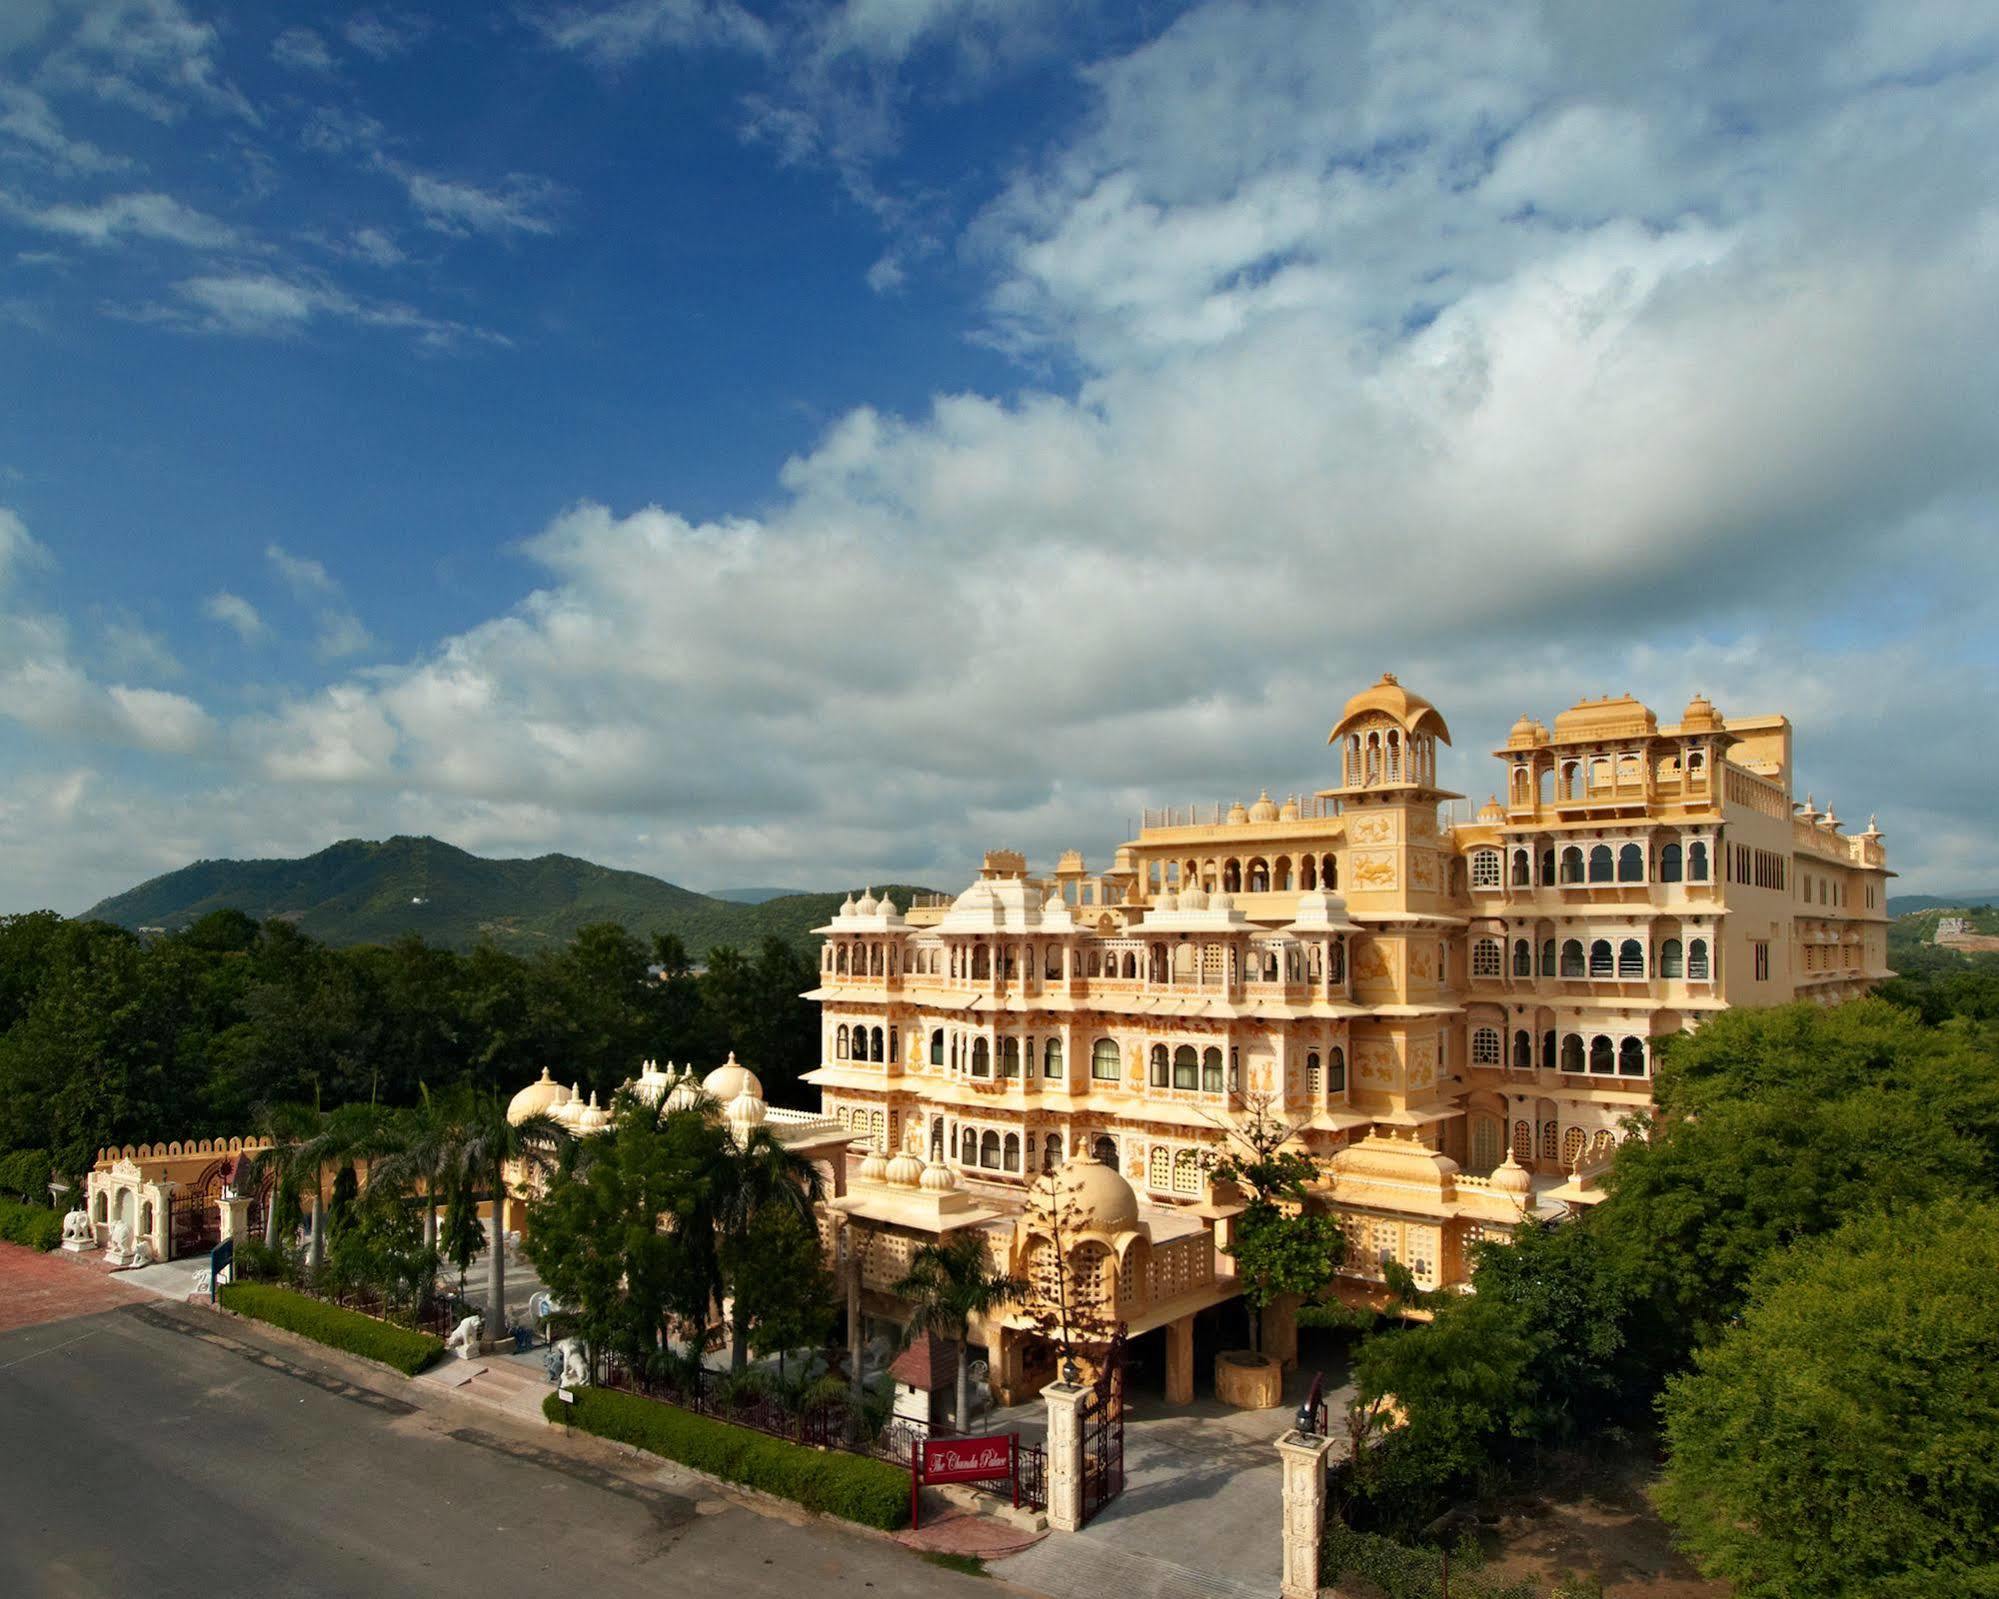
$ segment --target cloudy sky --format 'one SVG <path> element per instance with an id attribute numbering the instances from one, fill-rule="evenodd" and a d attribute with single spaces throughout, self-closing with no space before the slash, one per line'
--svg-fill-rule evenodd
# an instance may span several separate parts
<path id="1" fill-rule="evenodd" d="M 1878 811 L 1906 890 L 1999 887 L 1991 798 L 1999 724 L 1999 9 L 1976 0 L 1229 4 L 1055 0 L 537 0 L 445 12 L 143 0 L 7 0 L 0 24 L 0 905 L 71 910 L 198 856 L 302 854 L 340 837 L 427 831 L 487 854 L 565 850 L 698 886 L 964 880 L 987 845 L 1104 857 L 1143 806 L 1307 791 L 1329 780 L 1325 736 L 1343 698 L 1387 667 L 1440 703 L 1459 742 L 1445 776 L 1482 798 L 1511 718 L 1628 688 L 1671 715 L 1699 688 L 1730 712 L 1784 710 L 1797 722 L 1801 783 L 1858 825 Z"/>

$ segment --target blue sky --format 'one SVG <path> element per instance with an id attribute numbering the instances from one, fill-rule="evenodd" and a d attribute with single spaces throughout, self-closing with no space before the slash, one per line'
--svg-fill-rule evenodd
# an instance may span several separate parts
<path id="1" fill-rule="evenodd" d="M 1392 666 L 1451 716 L 1457 785 L 1482 796 L 1511 718 L 1629 687 L 1670 715 L 1698 688 L 1729 709 L 1792 714 L 1805 783 L 1859 824 L 1877 811 L 1910 889 L 1999 884 L 1989 793 L 1999 442 L 1999 32 L 1977 4 L 1659 5 L 1617 22 L 1592 5 L 1079 5 L 1030 0 L 850 0 L 811 7 L 658 0 L 442 9 L 216 6 L 192 0 L 25 0 L 0 23 L 0 901 L 70 910 L 200 855 L 302 853 L 339 837 L 425 830 L 492 854 L 564 849 L 697 885 L 963 879 L 989 844 L 1104 856 L 1141 805 L 1318 787 L 1325 730 L 1347 694 Z"/>

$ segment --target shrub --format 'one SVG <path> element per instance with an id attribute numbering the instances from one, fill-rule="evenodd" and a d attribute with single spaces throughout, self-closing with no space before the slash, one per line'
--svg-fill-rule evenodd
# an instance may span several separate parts
<path id="1" fill-rule="evenodd" d="M 565 1404 L 553 1393 L 544 1400 L 544 1413 L 551 1422 L 565 1423 L 646 1450 L 712 1476 L 793 1500 L 806 1508 L 884 1530 L 896 1530 L 908 1524 L 910 1484 L 906 1470 L 873 1458 L 808 1448 L 627 1393 L 588 1387 L 576 1390 L 574 1403 Z"/>
<path id="2" fill-rule="evenodd" d="M 1440 1599 L 1443 1592 L 1443 1552 L 1439 1547 L 1406 1545 L 1388 1537 L 1354 1530 L 1335 1517 L 1329 1517 L 1322 1542 L 1322 1580 L 1330 1582 L 1343 1578 L 1364 1580 L 1389 1599 Z M 1483 1560 L 1477 1541 L 1466 1537 L 1452 1550 L 1449 1592 L 1465 1599 L 1535 1599 L 1537 1585 L 1530 1581 L 1504 1584 L 1477 1574 Z"/>
<path id="3" fill-rule="evenodd" d="M 0 1237 L 37 1250 L 48 1251 L 59 1247 L 62 1235 L 62 1217 L 47 1206 L 25 1205 L 0 1197 Z"/>
<path id="4" fill-rule="evenodd" d="M 46 1208 L 50 1205 L 49 1183 L 52 1169 L 52 1157 L 46 1149 L 26 1149 L 0 1157 L 0 1197 Z"/>
<path id="5" fill-rule="evenodd" d="M 263 1283 L 226 1283 L 218 1293 L 224 1307 L 344 1351 L 386 1364 L 411 1376 L 443 1351 L 443 1341 L 429 1334 L 415 1332 L 319 1301 L 290 1289 Z"/>

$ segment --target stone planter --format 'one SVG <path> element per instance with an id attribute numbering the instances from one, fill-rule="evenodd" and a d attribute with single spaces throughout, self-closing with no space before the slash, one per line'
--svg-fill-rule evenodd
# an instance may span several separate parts
<path id="1" fill-rule="evenodd" d="M 1217 1397 L 1236 1408 L 1262 1409 L 1275 1407 L 1282 1402 L 1282 1364 L 1275 1359 L 1243 1350 L 1221 1352 L 1216 1358 L 1215 1385 Z"/>

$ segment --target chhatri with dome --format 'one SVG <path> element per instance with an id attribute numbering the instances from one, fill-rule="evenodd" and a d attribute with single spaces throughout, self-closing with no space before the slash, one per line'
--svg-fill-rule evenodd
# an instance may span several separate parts
<path id="1" fill-rule="evenodd" d="M 1725 716 L 1699 694 L 1671 724 L 1627 694 L 1582 700 L 1546 724 L 1524 715 L 1505 736 L 1493 798 L 1453 821 L 1437 758 L 1452 734 L 1434 704 L 1387 675 L 1348 701 L 1330 732 L 1332 780 L 1316 793 L 1145 812 L 1139 832 L 1096 874 L 1071 850 L 1040 876 L 1014 851 L 994 850 L 966 890 L 904 907 L 865 891 L 821 927 L 822 1065 L 806 1076 L 859 1155 L 850 1190 L 832 1206 L 893 1245 L 868 1275 L 870 1310 L 895 1315 L 886 1285 L 922 1239 L 977 1227 L 1016 1265 L 1034 1245 L 1031 1185 L 1040 1172 L 1095 1161 L 1118 1190 L 1092 1199 L 1117 1215 L 1114 1236 L 1088 1239 L 1095 1281 L 1135 1336 L 1161 1333 L 1173 1393 L 1194 1318 L 1232 1294 L 1225 1244 L 1237 1197 L 1209 1180 L 1207 1157 L 1226 1146 L 1225 1125 L 1259 1109 L 1282 1120 L 1322 1172 L 1315 1194 L 1349 1235 L 1344 1290 L 1378 1297 L 1386 1260 L 1400 1261 L 1425 1290 L 1464 1286 L 1471 1244 L 1596 1201 L 1595 1174 L 1649 1102 L 1657 1043 L 1727 1006 L 1857 997 L 1886 976 L 1886 853 L 1878 827 L 1847 833 L 1830 808 L 1793 798 L 1792 726 L 1782 715 Z M 1023 1330 L 998 1318 L 982 1332 L 999 1392 L 1029 1391 L 1046 1374 Z"/>

